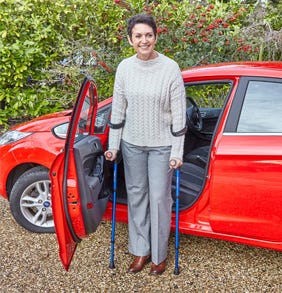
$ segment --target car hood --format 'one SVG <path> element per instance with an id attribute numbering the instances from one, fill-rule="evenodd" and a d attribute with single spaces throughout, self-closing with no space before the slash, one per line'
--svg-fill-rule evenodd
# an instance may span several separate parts
<path id="1" fill-rule="evenodd" d="M 67 110 L 59 112 L 44 115 L 26 122 L 17 125 L 11 128 L 11 130 L 17 130 L 23 132 L 44 132 L 49 131 L 55 126 L 69 121 L 72 110 Z"/>

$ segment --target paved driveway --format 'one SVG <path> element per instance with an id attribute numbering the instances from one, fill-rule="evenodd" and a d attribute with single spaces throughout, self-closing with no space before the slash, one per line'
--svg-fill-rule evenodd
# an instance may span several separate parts
<path id="1" fill-rule="evenodd" d="M 116 228 L 116 255 L 115 259 L 116 269 L 112 270 L 108 268 L 109 262 L 110 237 L 111 227 L 109 222 L 103 222 L 95 235 L 83 242 L 78 246 L 74 260 L 70 268 L 69 272 L 65 272 L 59 261 L 55 234 L 48 235 L 32 234 L 17 225 L 10 214 L 8 202 L 0 198 L 0 205 L 0 292 L 68 292 L 197 292 L 282 292 L 282 252 L 273 251 L 209 239 L 184 235 L 180 235 L 180 248 L 179 265 L 182 272 L 177 276 L 173 275 L 174 263 L 174 235 L 171 236 L 169 247 L 170 252 L 167 271 L 163 275 L 158 277 L 149 275 L 149 265 L 140 273 L 135 275 L 127 274 L 126 271 L 132 258 L 127 252 L 127 226 L 119 223 Z"/>

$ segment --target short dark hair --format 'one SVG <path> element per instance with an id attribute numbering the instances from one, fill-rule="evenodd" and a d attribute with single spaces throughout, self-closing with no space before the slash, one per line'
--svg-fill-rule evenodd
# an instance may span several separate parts
<path id="1" fill-rule="evenodd" d="M 157 34 L 157 27 L 156 23 L 154 19 L 151 15 L 147 14 L 137 14 L 130 18 L 127 23 L 128 24 L 127 29 L 127 33 L 130 39 L 132 39 L 132 30 L 135 24 L 136 24 L 140 23 L 149 25 L 153 30 L 155 37 Z"/>

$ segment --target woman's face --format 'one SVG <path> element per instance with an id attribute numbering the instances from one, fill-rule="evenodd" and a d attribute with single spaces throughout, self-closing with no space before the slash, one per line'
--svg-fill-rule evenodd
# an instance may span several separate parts
<path id="1" fill-rule="evenodd" d="M 130 39 L 128 35 L 128 40 L 130 44 L 135 50 L 137 54 L 137 57 L 143 60 L 148 60 L 153 58 L 156 57 L 154 52 L 154 48 L 157 40 L 154 34 L 153 30 L 149 25 L 141 23 L 137 23 L 139 24 L 135 24 L 132 30 L 132 38 Z"/>

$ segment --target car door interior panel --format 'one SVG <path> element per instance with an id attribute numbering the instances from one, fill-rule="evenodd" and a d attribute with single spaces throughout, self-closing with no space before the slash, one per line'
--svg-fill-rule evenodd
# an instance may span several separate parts
<path id="1" fill-rule="evenodd" d="M 104 161 L 103 150 L 99 138 L 91 136 L 87 136 L 74 145 L 74 152 L 77 171 L 78 181 L 82 211 L 86 233 L 89 234 L 95 231 L 103 215 L 107 202 L 108 198 L 100 198 L 99 195 L 103 186 L 103 167 Z"/>

